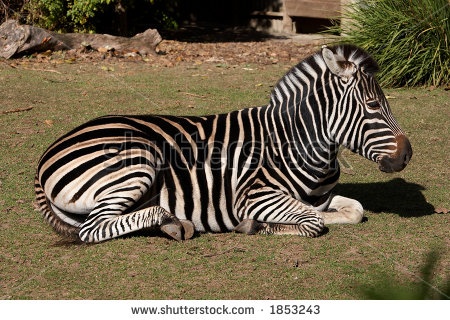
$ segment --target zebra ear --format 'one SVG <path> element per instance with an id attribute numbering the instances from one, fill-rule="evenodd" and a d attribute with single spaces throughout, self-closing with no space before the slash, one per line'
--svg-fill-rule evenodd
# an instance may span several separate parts
<path id="1" fill-rule="evenodd" d="M 330 49 L 323 45 L 322 50 L 322 56 L 329 70 L 334 74 L 344 79 L 345 80 L 349 80 L 357 70 L 357 68 L 353 62 L 348 61 L 342 56 L 334 53 Z"/>

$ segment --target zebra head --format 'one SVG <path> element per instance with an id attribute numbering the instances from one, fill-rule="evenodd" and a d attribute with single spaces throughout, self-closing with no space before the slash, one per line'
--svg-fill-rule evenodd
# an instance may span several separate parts
<path id="1" fill-rule="evenodd" d="M 363 156 L 368 159 L 378 163 L 380 170 L 384 172 L 394 172 L 401 171 L 408 163 L 412 155 L 412 149 L 409 141 L 394 118 L 387 100 L 375 78 L 375 74 L 378 70 L 378 64 L 365 51 L 354 46 L 346 45 L 327 48 L 325 45 L 322 49 L 322 57 L 329 72 L 325 71 L 325 77 L 334 96 L 334 104 L 330 113 L 330 134 L 334 141 Z"/>

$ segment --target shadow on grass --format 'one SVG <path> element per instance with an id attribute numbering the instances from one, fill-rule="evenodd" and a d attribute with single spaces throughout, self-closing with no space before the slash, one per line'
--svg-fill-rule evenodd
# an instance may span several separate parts
<path id="1" fill-rule="evenodd" d="M 421 191 L 426 189 L 418 184 L 407 182 L 403 179 L 397 178 L 387 182 L 367 183 L 352 183 L 340 184 L 335 188 L 335 193 L 343 196 L 355 199 L 361 202 L 365 210 L 371 211 L 375 213 L 388 212 L 394 213 L 402 217 L 419 217 L 433 214 L 435 209 L 431 204 L 427 202 Z M 158 230 L 141 230 L 122 237 L 123 238 L 144 236 L 142 237 L 164 237 L 171 240 L 170 237 Z M 80 242 L 68 239 L 65 239 L 57 243 L 57 246 L 74 245 L 80 244 Z M 200 236 L 196 231 L 194 238 Z M 328 228 L 326 228 L 323 234 L 328 233 Z"/>
<path id="2" fill-rule="evenodd" d="M 416 276 L 416 281 L 407 281 L 404 283 L 397 281 L 395 279 L 392 275 L 387 273 L 377 275 L 377 279 L 374 285 L 366 287 L 367 286 L 360 286 L 360 291 L 366 299 L 377 300 L 426 300 L 435 299 L 450 300 L 450 278 L 448 278 L 439 284 L 436 284 L 434 277 L 436 272 L 436 267 L 441 257 L 440 253 L 443 248 L 435 248 L 430 251 L 427 257 L 426 262 L 422 265 L 420 274 Z"/>
<path id="3" fill-rule="evenodd" d="M 365 210 L 371 211 L 375 213 L 388 212 L 395 213 L 402 217 L 419 217 L 433 214 L 435 209 L 431 204 L 427 202 L 421 191 L 426 189 L 418 184 L 408 182 L 400 178 L 396 178 L 387 182 L 367 183 L 354 183 L 340 184 L 335 188 L 335 193 L 347 197 L 355 199 L 361 202 Z"/>

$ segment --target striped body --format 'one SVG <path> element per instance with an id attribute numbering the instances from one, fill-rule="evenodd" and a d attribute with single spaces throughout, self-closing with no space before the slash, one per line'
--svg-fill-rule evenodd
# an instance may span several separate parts
<path id="1" fill-rule="evenodd" d="M 292 233 L 308 236 L 319 236 L 327 219 L 326 210 L 334 210 L 331 192 L 340 177 L 337 159 L 338 146 L 342 144 L 369 159 L 385 165 L 399 154 L 398 137 L 404 136 L 391 114 L 386 100 L 371 73 L 364 74 L 363 66 L 369 56 L 355 47 L 343 48 L 342 56 L 353 52 L 355 72 L 346 80 L 328 65 L 327 60 L 319 53 L 299 64 L 283 77 L 274 89 L 268 106 L 244 109 L 225 114 L 201 117 L 149 116 L 108 116 L 95 119 L 73 130 L 56 141 L 43 155 L 38 166 L 35 185 L 38 204 L 46 219 L 56 230 L 66 234 L 75 234 L 87 242 L 99 242 L 141 229 L 160 228 L 176 239 L 184 237 L 170 233 L 183 233 L 187 220 L 198 232 L 222 232 L 235 230 L 247 233 L 276 233 L 280 225 L 292 226 Z"/>

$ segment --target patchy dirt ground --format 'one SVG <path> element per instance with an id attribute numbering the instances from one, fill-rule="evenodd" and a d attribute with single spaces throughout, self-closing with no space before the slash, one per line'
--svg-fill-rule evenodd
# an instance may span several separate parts
<path id="1" fill-rule="evenodd" d="M 294 37 L 271 37 L 261 38 L 255 37 L 247 39 L 242 39 L 238 35 L 234 41 L 218 41 L 224 38 L 222 34 L 220 38 L 215 39 L 211 36 L 205 38 L 196 38 L 197 42 L 189 38 L 183 38 L 179 40 L 163 40 L 156 49 L 153 55 L 142 56 L 137 52 L 121 52 L 106 50 L 93 51 L 85 48 L 66 51 L 36 53 L 7 61 L 12 65 L 32 62 L 37 63 L 65 63 L 98 61 L 119 62 L 130 61 L 151 63 L 169 67 L 183 63 L 203 63 L 207 62 L 221 64 L 258 64 L 262 65 L 282 63 L 295 64 L 308 55 L 316 51 L 325 40 L 323 37 L 307 35 Z"/>
<path id="2" fill-rule="evenodd" d="M 164 41 L 158 46 L 159 54 L 170 63 L 189 62 L 208 62 L 237 64 L 241 63 L 258 64 L 291 63 L 296 63 L 304 57 L 312 53 L 317 50 L 317 46 L 313 44 L 298 43 L 291 39 L 270 39 L 270 40 L 254 42 L 233 42 L 211 43 L 193 43 L 181 42 L 170 40 Z"/>

